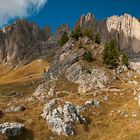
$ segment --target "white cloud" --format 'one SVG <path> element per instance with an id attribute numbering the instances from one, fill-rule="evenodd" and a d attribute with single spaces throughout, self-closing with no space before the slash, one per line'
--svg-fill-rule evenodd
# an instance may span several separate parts
<path id="1" fill-rule="evenodd" d="M 0 0 L 0 26 L 2 26 L 8 22 L 10 20 L 19 17 L 17 18 L 21 18 L 29 16 L 34 13 L 39 12 L 39 11 L 47 2 L 47 0 Z"/>

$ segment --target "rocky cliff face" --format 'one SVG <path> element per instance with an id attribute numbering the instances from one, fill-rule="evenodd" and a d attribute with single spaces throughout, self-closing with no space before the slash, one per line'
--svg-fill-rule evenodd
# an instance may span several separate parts
<path id="1" fill-rule="evenodd" d="M 105 43 L 111 39 L 115 38 L 118 42 L 119 43 L 118 47 L 123 51 L 127 52 L 131 58 L 138 57 L 139 57 L 140 51 L 140 24 L 139 20 L 132 16 L 128 14 L 125 14 L 121 16 L 113 16 L 106 19 L 107 20 L 96 21 L 94 15 L 93 15 L 90 13 L 89 13 L 86 15 L 81 16 L 77 22 L 76 21 L 75 27 L 80 26 L 83 28 L 89 27 L 93 29 L 95 33 L 98 32 L 101 34 L 101 38 L 103 43 Z"/>
<path id="2" fill-rule="evenodd" d="M 95 61 L 89 62 L 85 60 L 85 56 L 88 51 L 92 52 L 92 57 L 97 59 L 95 60 L 102 64 L 102 56 L 103 46 L 95 44 L 89 39 L 85 37 L 86 38 L 82 38 L 78 41 L 73 40 L 75 39 L 70 39 L 62 48 L 58 50 L 56 54 L 52 63 L 51 64 L 49 69 L 45 75 L 46 81 L 47 81 L 51 80 L 51 76 L 52 77 L 59 80 L 63 77 L 63 78 L 62 82 L 64 79 L 77 85 L 78 85 L 78 92 L 81 93 L 85 93 L 90 91 L 93 89 L 101 89 L 114 80 L 114 72 L 111 71 L 97 64 L 96 66 L 94 62 Z M 80 47 L 80 43 L 82 43 L 84 47 L 82 48 Z M 90 47 L 88 46 L 90 43 Z"/>
<path id="3" fill-rule="evenodd" d="M 96 22 L 94 15 L 91 13 L 86 14 L 88 15 L 82 15 L 76 23 L 75 25 L 75 29 L 77 26 L 81 26 L 83 28 L 87 28 L 92 27 L 90 28 L 95 28 Z"/>
<path id="4" fill-rule="evenodd" d="M 17 20 L 11 25 L 4 27 L 0 32 L 0 62 L 3 63 L 11 63 L 15 66 L 22 64 L 27 63 L 31 61 L 41 55 L 41 51 L 42 47 L 41 42 L 43 42 L 47 40 L 51 35 L 51 31 L 49 27 L 47 25 L 44 29 L 40 29 L 35 23 L 28 23 L 27 21 L 23 20 Z"/>
<path id="5" fill-rule="evenodd" d="M 40 29 L 39 26 L 34 23 L 28 23 L 27 21 L 23 20 L 17 20 L 11 25 L 4 27 L 0 32 L 0 63 L 11 63 L 15 66 L 25 64 L 30 62 L 40 56 L 46 54 L 46 49 L 49 48 L 49 51 L 53 49 L 57 51 L 58 41 L 59 41 L 63 31 L 71 32 L 68 24 L 64 24 L 58 27 L 58 28 L 55 33 L 56 34 L 52 34 L 51 28 L 48 26 L 44 27 L 44 29 Z M 98 32 L 101 34 L 101 38 L 103 43 L 105 43 L 112 38 L 114 38 L 118 41 L 119 45 L 118 47 L 122 50 L 128 53 L 131 58 L 138 57 L 139 57 L 140 51 L 140 24 L 139 20 L 127 14 L 124 15 L 119 17 L 120 16 L 113 16 L 106 19 L 108 20 L 96 21 L 94 15 L 90 13 L 86 14 L 88 15 L 82 15 L 77 22 L 76 21 L 75 28 L 80 25 L 83 29 L 85 28 L 89 28 L 89 27 L 93 29 L 95 33 Z"/>
<path id="6" fill-rule="evenodd" d="M 123 14 L 125 15 L 118 17 L 120 16 L 113 16 L 108 18 L 106 22 L 107 28 L 111 36 L 115 37 L 118 40 L 120 49 L 126 51 L 132 58 L 134 57 L 138 57 L 140 53 L 140 24 L 139 20 L 132 16 L 128 14 Z"/>

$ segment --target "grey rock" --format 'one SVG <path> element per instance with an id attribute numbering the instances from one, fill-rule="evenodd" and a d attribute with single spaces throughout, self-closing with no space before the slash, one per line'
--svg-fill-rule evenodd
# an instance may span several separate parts
<path id="1" fill-rule="evenodd" d="M 116 74 L 118 75 L 128 70 L 126 66 L 125 65 L 122 65 L 118 66 L 116 70 Z"/>
<path id="2" fill-rule="evenodd" d="M 8 113 L 13 112 L 21 112 L 25 110 L 27 108 L 23 105 L 20 105 L 16 107 L 12 106 L 11 106 L 4 111 Z"/>
<path id="3" fill-rule="evenodd" d="M 2 63 L 9 63 L 13 65 L 13 67 L 18 67 L 18 66 L 26 64 L 34 60 L 40 56 L 41 54 L 42 56 L 42 51 L 46 52 L 47 47 L 43 47 L 47 45 L 43 45 L 42 43 L 47 44 L 46 42 L 50 36 L 51 35 L 50 31 L 51 32 L 47 27 L 44 29 L 40 29 L 39 26 L 34 23 L 30 23 L 25 20 L 17 20 L 12 24 L 3 28 L 0 34 L 1 43 L 0 44 L 1 48 L 0 61 Z"/>
<path id="4" fill-rule="evenodd" d="M 138 105 L 140 106 L 140 92 L 137 96 Z"/>
<path id="5" fill-rule="evenodd" d="M 84 112 L 86 108 L 84 107 L 86 106 L 81 106 L 77 105 L 76 108 L 76 109 L 79 115 L 81 112 Z"/>
<path id="6" fill-rule="evenodd" d="M 25 128 L 23 124 L 17 123 L 13 123 L 5 122 L 7 123 L 0 124 L 0 132 L 5 135 L 9 137 L 12 137 L 21 135 L 23 133 L 24 129 Z"/>
<path id="7" fill-rule="evenodd" d="M 100 103 L 100 101 L 96 99 L 94 99 L 94 105 L 95 107 L 99 107 Z"/>
<path id="8" fill-rule="evenodd" d="M 91 106 L 99 107 L 100 103 L 100 101 L 96 99 L 92 99 L 94 100 L 90 100 L 85 102 L 85 106 L 88 106 L 86 107 Z"/>
<path id="9" fill-rule="evenodd" d="M 104 102 L 105 101 L 108 101 L 108 96 L 107 95 L 103 97 Z"/>
<path id="10" fill-rule="evenodd" d="M 82 58 L 85 52 L 85 50 L 81 48 L 80 50 L 73 49 L 73 45 L 75 41 L 72 39 L 70 39 L 56 54 L 54 58 L 54 60 L 51 65 L 48 71 L 45 76 L 46 80 L 50 80 L 51 79 L 51 75 L 53 75 L 54 78 L 55 76 L 55 78 L 60 76 L 60 75 L 64 74 L 67 69 L 68 68 L 73 64 L 78 61 Z"/>
<path id="11" fill-rule="evenodd" d="M 21 112 L 25 110 L 27 108 L 23 105 L 20 105 L 15 108 L 15 112 Z"/>
<path id="12" fill-rule="evenodd" d="M 83 66 L 77 62 L 77 63 L 74 64 L 67 69 L 66 74 L 66 78 L 70 81 L 75 82 L 73 83 L 79 84 L 78 88 L 78 92 L 81 93 L 83 93 L 91 91 L 93 89 L 101 89 L 105 88 L 105 86 L 108 82 L 109 81 L 109 77 L 102 69 L 98 68 L 91 68 L 90 73 L 88 69 L 84 69 L 83 71 Z"/>
<path id="13" fill-rule="evenodd" d="M 133 118 L 137 117 L 138 113 L 136 112 L 132 112 L 132 116 Z"/>
<path id="14" fill-rule="evenodd" d="M 84 124 L 86 123 L 85 119 L 81 116 L 74 105 L 69 102 L 65 102 L 63 103 L 64 105 L 60 104 L 63 102 L 59 100 L 52 100 L 44 106 L 44 108 L 42 116 L 47 122 L 49 127 L 53 133 L 55 133 L 59 135 L 64 135 L 69 136 L 67 135 L 72 135 L 74 134 L 74 130 L 73 126 L 75 123 L 79 123 Z"/>
<path id="15" fill-rule="evenodd" d="M 56 97 L 56 94 L 55 87 L 51 87 L 48 93 L 48 95 L 52 97 Z"/>
<path id="16" fill-rule="evenodd" d="M 40 84 L 37 88 L 33 94 L 33 96 L 38 97 L 44 95 L 46 95 L 48 90 L 48 85 L 46 84 Z"/>
<path id="17" fill-rule="evenodd" d="M 94 105 L 94 100 L 90 100 L 85 102 L 85 106 L 90 106 Z"/>
<path id="18" fill-rule="evenodd" d="M 15 107 L 13 106 L 9 106 L 5 111 L 5 112 L 10 113 L 11 112 L 15 112 L 14 108 L 15 110 Z"/>
<path id="19" fill-rule="evenodd" d="M 132 82 L 132 80 L 128 80 L 128 82 L 129 84 L 138 85 L 138 82 L 133 80 Z"/>
<path id="20" fill-rule="evenodd" d="M 133 77 L 133 74 L 129 72 L 127 74 L 129 78 Z"/>
<path id="21" fill-rule="evenodd" d="M 29 96 L 27 100 L 31 102 L 34 102 L 36 100 L 34 96 L 30 96 L 30 98 Z"/>

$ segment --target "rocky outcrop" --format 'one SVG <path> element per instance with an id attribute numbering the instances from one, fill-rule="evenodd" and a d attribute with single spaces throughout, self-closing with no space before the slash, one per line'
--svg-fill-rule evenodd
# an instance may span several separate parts
<path id="1" fill-rule="evenodd" d="M 110 34 L 110 37 L 116 38 L 118 40 L 119 44 L 119 48 L 124 51 L 128 53 L 131 58 L 136 57 L 138 57 L 140 53 L 140 31 L 139 33 L 140 27 L 140 22 L 134 17 L 128 14 L 123 14 L 125 15 L 118 17 L 120 16 L 114 16 L 107 18 L 106 25 L 107 23 L 107 28 Z"/>
<path id="2" fill-rule="evenodd" d="M 102 67 L 95 65 L 97 66 L 92 65 L 84 60 L 84 57 L 86 53 L 88 50 L 85 48 L 77 47 L 79 42 L 80 42 L 84 45 L 90 44 L 90 51 L 92 52 L 93 58 L 97 56 L 98 61 L 102 61 L 103 60 L 99 60 L 103 57 L 99 57 L 102 53 L 102 47 L 93 43 L 92 42 L 92 41 L 86 38 L 80 38 L 79 41 L 74 41 L 76 40 L 71 39 L 57 52 L 51 65 L 48 71 L 45 75 L 45 77 L 47 81 L 51 79 L 51 75 L 52 75 L 59 80 L 62 76 L 72 83 L 76 83 L 74 84 L 78 85 L 78 91 L 79 93 L 83 93 L 88 92 L 94 89 L 98 89 L 105 88 L 105 87 L 109 82 L 113 80 L 113 74 L 109 72 Z"/>
<path id="3" fill-rule="evenodd" d="M 109 76 L 101 69 L 96 67 L 92 67 L 89 69 L 84 69 L 84 65 L 83 67 L 80 63 L 76 63 L 74 64 L 67 69 L 66 76 L 68 80 L 73 82 L 79 85 L 78 88 L 78 92 L 80 93 L 84 93 L 90 91 L 94 89 L 101 89 L 105 88 L 105 86 L 109 80 Z"/>
<path id="4" fill-rule="evenodd" d="M 75 26 L 75 28 L 79 26 L 83 28 L 90 28 L 95 29 L 96 21 L 94 15 L 91 13 L 86 14 L 88 15 L 82 15 L 76 23 Z"/>
<path id="5" fill-rule="evenodd" d="M 33 94 L 33 96 L 40 100 L 40 101 L 44 101 L 45 99 L 54 98 L 57 96 L 56 93 L 56 80 L 51 74 L 50 79 L 50 80 L 46 82 L 48 83 L 44 83 L 40 85 L 39 85 Z"/>
<path id="6" fill-rule="evenodd" d="M 68 67 L 69 67 L 76 62 L 81 59 L 85 52 L 85 50 L 81 48 L 79 51 L 76 49 L 74 49 L 74 41 L 75 40 L 71 39 L 59 50 L 58 51 L 55 56 L 54 59 L 54 60 L 51 65 L 48 71 L 45 76 L 46 79 L 49 80 L 52 74 L 55 78 L 58 77 L 66 71 Z"/>
<path id="7" fill-rule="evenodd" d="M 0 132 L 5 135 L 9 137 L 11 137 L 18 136 L 22 134 L 24 130 L 24 125 L 23 125 L 19 123 L 13 123 L 5 122 L 7 123 L 0 124 Z"/>
<path id="8" fill-rule="evenodd" d="M 52 100 L 44 106 L 44 108 L 42 116 L 47 122 L 49 127 L 52 131 L 52 132 L 57 134 L 60 135 L 64 135 L 68 136 L 69 135 L 73 135 L 74 133 L 74 129 L 73 125 L 76 123 L 85 124 L 86 122 L 85 118 L 84 118 L 80 115 L 80 111 L 79 113 L 76 108 L 72 103 L 68 102 L 63 102 L 60 100 Z"/>

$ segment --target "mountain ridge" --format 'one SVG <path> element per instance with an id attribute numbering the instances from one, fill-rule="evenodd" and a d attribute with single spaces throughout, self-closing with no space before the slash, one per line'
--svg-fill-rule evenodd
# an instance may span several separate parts
<path id="1" fill-rule="evenodd" d="M 36 24 L 32 22 L 29 22 L 25 20 L 16 20 L 13 24 L 6 26 L 1 29 L 0 36 L 1 43 L 0 44 L 0 62 L 3 63 L 13 63 L 14 67 L 19 65 L 23 65 L 29 63 L 44 54 L 41 54 L 47 51 L 47 47 L 52 46 L 56 46 L 53 48 L 57 48 L 59 45 L 58 43 L 61 37 L 61 35 L 64 31 L 68 32 L 72 31 L 71 30 L 68 24 L 63 24 L 58 27 L 55 33 L 54 32 L 53 34 L 51 29 L 47 24 L 44 28 L 40 29 L 40 27 Z M 119 46 L 118 47 L 123 51 L 127 52 L 130 57 L 130 58 L 139 57 L 140 51 L 140 46 L 139 48 L 140 40 L 140 34 L 138 34 L 137 30 L 140 30 L 140 24 L 137 19 L 128 14 L 125 14 L 121 16 L 112 16 L 107 18 L 106 20 L 98 21 L 92 13 L 88 13 L 87 15 L 82 15 L 77 21 L 74 26 L 75 29 L 77 26 L 81 26 L 83 28 L 91 28 L 95 32 L 100 32 L 102 41 L 104 44 L 109 41 L 110 38 L 115 38 L 118 42 Z M 133 27 L 127 26 L 131 24 Z M 128 17 L 131 20 L 127 20 Z M 130 33 L 130 29 L 132 33 L 133 32 L 132 34 Z M 129 29 L 129 34 L 128 32 Z"/>

